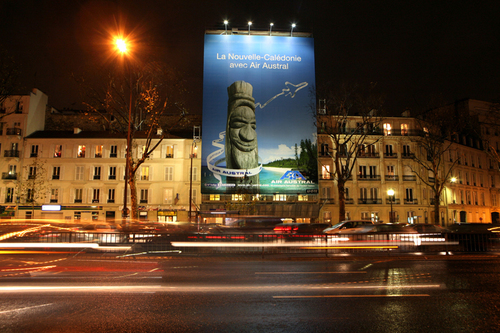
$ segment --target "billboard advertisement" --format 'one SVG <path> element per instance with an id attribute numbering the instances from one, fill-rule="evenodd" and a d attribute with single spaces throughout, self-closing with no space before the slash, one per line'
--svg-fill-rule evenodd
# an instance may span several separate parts
<path id="1" fill-rule="evenodd" d="M 203 95 L 202 160 L 202 194 L 236 194 L 240 193 L 271 194 L 296 194 L 317 193 L 316 130 L 314 123 L 315 98 L 310 94 L 315 84 L 314 47 L 313 38 L 239 35 L 205 35 Z"/>

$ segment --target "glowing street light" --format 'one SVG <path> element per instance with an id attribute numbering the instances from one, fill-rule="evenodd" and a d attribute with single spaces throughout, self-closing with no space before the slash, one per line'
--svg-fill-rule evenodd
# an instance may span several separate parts
<path id="1" fill-rule="evenodd" d="M 293 30 L 296 26 L 296 25 L 294 22 L 291 26 L 291 36 L 293 36 Z"/>
<path id="2" fill-rule="evenodd" d="M 453 177 L 449 180 L 453 183 L 455 183 L 457 180 L 457 178 L 455 177 Z"/>
<path id="3" fill-rule="evenodd" d="M 224 20 L 225 29 L 225 33 L 227 36 L 227 32 L 228 20 Z"/>
<path id="4" fill-rule="evenodd" d="M 274 25 L 274 23 L 270 23 L 270 37 L 272 33 L 272 29 Z"/>
<path id="5" fill-rule="evenodd" d="M 387 192 L 388 195 L 390 199 L 390 211 L 389 222 L 394 222 L 393 213 L 393 204 L 395 192 L 393 189 L 389 189 Z"/>
<path id="6" fill-rule="evenodd" d="M 250 35 L 250 30 L 252 23 L 250 20 L 248 23 L 248 35 Z"/>
<path id="7" fill-rule="evenodd" d="M 124 188 L 124 200 L 122 214 L 123 219 L 129 217 L 129 210 L 127 206 L 128 189 L 129 173 L 129 162 L 131 154 L 130 150 L 131 148 L 131 125 L 132 103 L 133 99 L 132 92 L 132 85 L 131 78 L 129 75 L 130 93 L 130 97 L 128 115 L 129 119 L 128 120 L 127 143 L 126 154 L 126 158 Z M 129 48 L 128 43 L 124 39 L 120 38 L 115 38 L 115 45 L 119 52 L 126 55 Z"/>

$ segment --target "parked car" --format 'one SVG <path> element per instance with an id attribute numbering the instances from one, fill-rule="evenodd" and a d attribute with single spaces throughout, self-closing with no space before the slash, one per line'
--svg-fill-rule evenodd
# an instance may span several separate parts
<path id="1" fill-rule="evenodd" d="M 327 223 L 281 223 L 276 225 L 273 229 L 275 233 L 300 234 L 322 234 L 324 230 L 331 225 Z"/>

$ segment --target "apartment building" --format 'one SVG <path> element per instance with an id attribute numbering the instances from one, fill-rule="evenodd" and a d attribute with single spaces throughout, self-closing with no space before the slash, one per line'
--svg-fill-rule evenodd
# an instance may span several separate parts
<path id="1" fill-rule="evenodd" d="M 440 174 L 452 170 L 440 198 L 439 213 L 439 221 L 434 221 L 433 189 L 425 183 L 433 183 L 432 174 L 423 182 L 425 172 L 414 157 L 424 160 L 426 152 L 420 147 L 418 138 L 423 132 L 416 119 L 406 116 L 383 118 L 377 128 L 372 130 L 363 143 L 356 151 L 356 158 L 351 178 L 346 182 L 346 219 L 363 219 L 386 222 L 393 221 L 412 223 L 438 223 L 444 226 L 457 222 L 480 222 L 485 223 L 498 222 L 498 179 L 499 175 L 498 162 L 493 161 L 484 148 L 483 142 L 474 135 L 466 135 L 450 138 L 452 144 L 443 157 Z M 331 172 L 334 166 L 331 151 L 335 147 L 330 137 L 319 128 L 318 134 L 318 150 L 320 201 L 320 221 L 336 224 L 339 212 L 337 182 Z M 469 101 L 461 106 L 469 112 L 478 111 L 478 101 L 473 102 Z M 359 117 L 350 117 L 345 128 L 354 128 L 361 121 Z M 319 116 L 326 120 L 330 117 L 326 114 Z"/>
<path id="2" fill-rule="evenodd" d="M 17 206 L 17 216 L 24 218 L 55 218 L 70 221 L 100 221 L 121 219 L 124 200 L 124 187 L 126 144 L 126 139 L 108 131 L 103 132 L 85 131 L 76 128 L 72 131 L 38 131 L 25 138 L 23 159 L 25 167 L 19 176 L 22 181 L 36 176 L 37 169 L 45 168 L 43 187 L 46 193 L 42 203 L 33 209 L 29 193 L 25 193 L 19 199 Z M 177 137 L 165 139 L 146 162 L 141 166 L 136 176 L 137 192 L 139 207 L 139 218 L 143 220 L 164 222 L 175 221 L 188 221 L 189 199 L 192 199 L 191 211 L 196 212 L 201 201 L 199 193 L 200 161 L 197 152 L 202 142 Z M 132 150 L 135 158 L 142 154 L 145 138 L 137 137 Z M 189 192 L 191 187 L 192 192 L 190 197 Z"/>

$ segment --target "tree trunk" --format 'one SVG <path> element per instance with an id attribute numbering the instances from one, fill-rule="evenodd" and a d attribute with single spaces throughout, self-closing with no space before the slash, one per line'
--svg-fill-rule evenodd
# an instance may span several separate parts
<path id="1" fill-rule="evenodd" d="M 338 214 L 339 219 L 335 222 L 337 223 L 341 222 L 345 220 L 345 184 L 344 182 L 339 180 L 337 184 L 338 190 L 339 210 L 339 216 Z M 336 223 L 331 223 L 334 224 Z"/>
<path id="2" fill-rule="evenodd" d="M 436 193 L 434 196 L 434 223 L 436 224 L 440 224 L 440 209 L 439 211 L 440 205 L 440 201 L 439 203 L 440 198 L 439 194 Z"/>
<path id="3" fill-rule="evenodd" d="M 137 191 L 136 186 L 135 177 L 131 177 L 130 179 L 129 177 L 130 194 L 130 198 L 131 214 L 130 216 L 132 220 L 138 220 L 138 210 L 137 195 Z"/>

